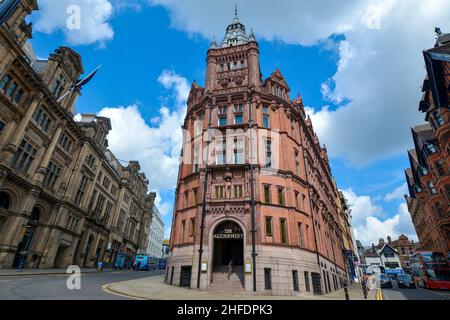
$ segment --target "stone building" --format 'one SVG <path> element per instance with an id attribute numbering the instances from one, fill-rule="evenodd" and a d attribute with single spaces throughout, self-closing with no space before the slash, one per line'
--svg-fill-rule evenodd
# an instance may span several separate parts
<path id="1" fill-rule="evenodd" d="M 443 34 L 439 31 L 436 44 L 434 48 L 424 51 L 424 56 L 427 74 L 422 87 L 423 95 L 418 110 L 424 113 L 426 123 L 412 128 L 412 134 L 415 148 L 408 151 L 410 166 L 405 172 L 409 193 L 406 197 L 409 211 L 419 239 L 422 250 L 446 252 L 450 251 L 450 138 L 450 34 Z"/>
<path id="2" fill-rule="evenodd" d="M 411 265 L 410 256 L 414 254 L 419 251 L 420 247 L 419 243 L 408 239 L 407 235 L 402 234 L 397 240 L 392 241 L 390 237 L 388 237 L 388 243 L 398 252 L 401 263 L 401 267 L 405 270 L 409 269 Z"/>
<path id="3" fill-rule="evenodd" d="M 159 258 L 164 258 L 163 242 L 164 240 L 164 225 L 161 214 L 158 208 L 154 204 L 153 209 L 152 219 L 149 232 L 148 241 L 146 252 L 146 254 L 152 257 Z"/>
<path id="4" fill-rule="evenodd" d="M 147 195 L 148 181 L 140 169 L 139 163 L 131 162 L 125 168 L 108 149 L 107 135 L 111 128 L 110 119 L 93 115 L 82 115 L 81 121 L 75 121 L 73 111 L 80 89 L 70 90 L 84 72 L 80 55 L 70 48 L 60 47 L 46 60 L 37 59 L 27 41 L 31 36 L 31 25 L 25 24 L 25 17 L 38 8 L 35 0 L 7 1 L 0 2 L 0 268 L 16 267 L 19 261 L 24 261 L 25 267 L 36 268 L 64 267 L 73 264 L 91 268 L 99 261 L 113 263 L 117 254 L 123 254 L 130 258 L 138 251 L 146 247 L 152 207 L 155 195 Z"/>
<path id="5" fill-rule="evenodd" d="M 306 116 L 301 96 L 291 101 L 289 85 L 278 69 L 263 81 L 259 61 L 259 47 L 253 32 L 248 33 L 236 14 L 221 44 L 213 40 L 207 54 L 206 86 L 202 87 L 194 81 L 188 99 L 187 113 L 184 124 L 184 142 L 176 194 L 175 207 L 171 231 L 170 254 L 166 280 L 170 284 L 203 289 L 255 292 L 259 294 L 320 294 L 340 288 L 346 275 L 342 238 L 336 201 L 338 193 L 333 181 L 325 147 L 321 146 L 312 126 L 311 120 Z"/>
<path id="6" fill-rule="evenodd" d="M 355 244 L 352 226 L 351 223 L 351 210 L 349 206 L 348 202 L 343 193 L 339 191 L 336 198 L 336 203 L 338 211 L 339 221 L 339 225 L 341 230 L 343 243 L 343 254 L 345 259 L 347 272 L 350 279 L 354 279 L 361 274 L 359 274 L 357 268 L 359 260 L 358 259 L 358 254 Z M 337 186 L 335 182 L 335 187 L 337 190 Z"/>

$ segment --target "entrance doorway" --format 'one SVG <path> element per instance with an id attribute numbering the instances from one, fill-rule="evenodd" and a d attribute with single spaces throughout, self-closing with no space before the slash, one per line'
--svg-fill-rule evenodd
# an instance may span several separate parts
<path id="1" fill-rule="evenodd" d="M 60 246 L 59 245 L 58 250 L 56 253 L 55 260 L 53 264 L 53 267 L 58 269 L 63 268 L 65 268 L 67 263 L 66 262 L 66 258 L 70 248 L 69 246 Z"/>
<path id="2" fill-rule="evenodd" d="M 213 236 L 214 241 L 213 248 L 213 264 L 214 270 L 220 269 L 231 264 L 234 267 L 243 267 L 244 261 L 244 236 L 242 228 L 234 222 L 230 221 L 226 221 L 218 225 L 215 230 Z"/>
<path id="3" fill-rule="evenodd" d="M 31 216 L 27 224 L 28 225 L 23 226 L 22 232 L 23 236 L 17 248 L 16 254 L 13 263 L 13 268 L 23 268 L 25 264 L 28 253 L 29 248 L 32 240 L 41 215 L 40 210 L 36 207 L 34 207 L 31 213 Z"/>

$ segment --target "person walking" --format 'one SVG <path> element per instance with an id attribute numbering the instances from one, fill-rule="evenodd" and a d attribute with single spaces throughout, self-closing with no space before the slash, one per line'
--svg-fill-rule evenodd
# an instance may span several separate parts
<path id="1" fill-rule="evenodd" d="M 19 256 L 17 266 L 17 271 L 20 272 L 21 272 L 23 268 L 25 263 L 26 253 L 27 252 L 23 251 L 19 253 Z"/>

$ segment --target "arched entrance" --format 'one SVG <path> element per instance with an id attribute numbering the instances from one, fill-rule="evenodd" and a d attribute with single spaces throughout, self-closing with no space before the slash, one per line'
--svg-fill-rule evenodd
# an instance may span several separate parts
<path id="1" fill-rule="evenodd" d="M 232 221 L 225 221 L 216 227 L 213 234 L 214 248 L 213 252 L 214 262 L 214 269 L 223 266 L 227 266 L 231 263 L 234 266 L 243 266 L 244 244 L 244 236 L 242 228 L 236 223 Z"/>
<path id="2" fill-rule="evenodd" d="M 2 230 L 8 216 L 7 214 L 7 210 L 9 209 L 11 201 L 9 195 L 5 192 L 1 191 L 3 192 L 0 192 L 0 235 L 2 234 Z"/>
<path id="3" fill-rule="evenodd" d="M 16 254 L 13 263 L 13 268 L 19 267 L 23 267 L 26 259 L 28 255 L 28 251 L 35 231 L 41 215 L 40 208 L 34 207 L 31 213 L 31 216 L 28 222 L 24 227 L 22 232 L 23 234 L 22 238 L 17 248 Z"/>
<path id="4" fill-rule="evenodd" d="M 235 291 L 243 290 L 244 282 L 244 233 L 240 225 L 232 221 L 226 221 L 219 224 L 213 231 L 213 249 L 212 253 L 213 271 L 211 275 L 211 288 L 216 290 Z"/>

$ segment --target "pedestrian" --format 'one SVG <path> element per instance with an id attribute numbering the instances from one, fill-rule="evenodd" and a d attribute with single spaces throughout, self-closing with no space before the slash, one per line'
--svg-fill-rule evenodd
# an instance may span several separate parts
<path id="1" fill-rule="evenodd" d="M 21 272 L 24 266 L 26 256 L 26 252 L 24 251 L 23 251 L 19 253 L 19 256 L 17 266 L 17 271 L 20 272 Z"/>
<path id="2" fill-rule="evenodd" d="M 141 264 L 141 263 L 139 260 L 136 264 L 136 272 L 138 272 L 140 268 Z"/>

